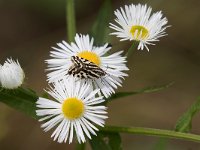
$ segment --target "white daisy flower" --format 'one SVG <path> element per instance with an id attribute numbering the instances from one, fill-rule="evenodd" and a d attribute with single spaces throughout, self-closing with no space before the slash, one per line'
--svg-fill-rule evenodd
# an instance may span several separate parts
<path id="1" fill-rule="evenodd" d="M 61 81 L 56 81 L 48 92 L 55 100 L 55 101 L 44 98 L 39 98 L 36 104 L 37 108 L 36 113 L 39 117 L 43 117 L 39 121 L 47 121 L 40 127 L 44 128 L 44 131 L 48 131 L 53 128 L 56 127 L 56 128 L 51 136 L 52 137 L 60 143 L 65 142 L 68 140 L 70 144 L 73 140 L 74 132 L 75 131 L 78 142 L 81 143 L 86 141 L 85 134 L 91 140 L 91 134 L 96 135 L 95 131 L 99 131 L 95 124 L 102 127 L 104 126 L 107 112 L 105 106 L 99 105 L 104 101 L 103 97 L 95 97 L 95 96 L 99 90 L 97 89 L 93 91 L 91 89 L 91 85 L 84 83 L 78 82 L 80 81 L 75 82 L 73 78 L 71 79 L 64 79 Z"/>
<path id="2" fill-rule="evenodd" d="M 64 76 L 68 77 L 73 75 L 81 80 L 87 81 L 89 84 L 93 85 L 93 88 L 100 88 L 102 93 L 105 97 L 109 97 L 113 92 L 114 94 L 114 89 L 117 89 L 117 86 L 121 86 L 122 80 L 127 74 L 123 72 L 129 69 L 125 66 L 126 61 L 126 57 L 122 57 L 121 55 L 123 51 L 120 51 L 113 54 L 108 55 L 107 52 L 112 48 L 106 44 L 100 47 L 95 47 L 93 44 L 94 39 L 92 37 L 90 41 L 89 35 L 81 35 L 76 34 L 75 39 L 75 43 L 72 42 L 70 45 L 63 40 L 62 43 L 58 43 L 59 48 L 52 47 L 54 50 L 50 52 L 51 59 L 45 61 L 48 63 L 48 71 L 52 71 L 47 76 L 50 83 L 63 77 Z M 79 61 L 81 61 L 88 65 L 83 66 Z M 74 62 L 76 57 L 78 62 Z"/>
<path id="3" fill-rule="evenodd" d="M 15 61 L 11 59 L 7 59 L 3 65 L 4 66 L 0 65 L 0 82 L 2 87 L 8 89 L 13 89 L 17 88 L 22 85 L 25 77 L 24 71 L 22 69 L 18 61 L 15 62 Z"/>
<path id="4" fill-rule="evenodd" d="M 166 17 L 162 18 L 163 16 L 162 12 L 161 11 L 154 13 L 151 15 L 152 8 L 151 7 L 147 7 L 147 5 L 140 5 L 142 4 L 134 5 L 133 4 L 128 6 L 126 5 L 125 4 L 125 8 L 120 8 L 120 10 L 117 9 L 114 13 L 115 14 L 117 18 L 116 17 L 115 22 L 119 25 L 115 25 L 111 23 L 110 24 L 110 28 L 111 28 L 117 31 L 110 34 L 115 35 L 120 38 L 121 38 L 121 41 L 126 40 L 130 40 L 139 41 L 138 50 L 140 49 L 143 50 L 145 46 L 148 51 L 149 51 L 147 45 L 156 45 L 152 42 L 158 41 L 159 38 L 168 35 L 165 33 L 165 29 L 170 26 L 165 26 L 168 22 L 167 18 Z"/>

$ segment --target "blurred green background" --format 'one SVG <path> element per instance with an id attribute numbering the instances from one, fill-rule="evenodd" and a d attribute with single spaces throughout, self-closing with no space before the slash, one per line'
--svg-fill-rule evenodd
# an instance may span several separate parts
<path id="1" fill-rule="evenodd" d="M 106 124 L 130 126 L 137 126 L 168 129 L 173 129 L 176 122 L 179 117 L 196 99 L 200 94 L 200 52 L 199 48 L 200 32 L 200 1 L 195 0 L 112 0 L 112 9 L 114 10 L 126 4 L 137 3 L 147 4 L 152 7 L 154 11 L 162 10 L 164 14 L 168 19 L 169 23 L 172 27 L 167 29 L 168 36 L 160 39 L 161 41 L 156 43 L 156 46 L 150 46 L 150 52 L 145 51 L 136 51 L 128 63 L 130 69 L 129 76 L 125 81 L 122 88 L 118 91 L 133 91 L 147 86 L 156 85 L 161 85 L 173 81 L 175 82 L 172 87 L 156 93 L 139 95 L 117 100 L 109 104 L 109 118 Z M 55 45 L 62 40 L 66 39 L 65 0 L 0 0 L 0 63 L 2 64 L 8 56 L 19 60 L 25 71 L 26 75 L 25 86 L 30 87 L 40 93 L 47 86 L 45 74 L 46 63 L 44 65 L 44 60 L 49 58 L 50 47 Z M 15 110 L 0 103 L 0 150 L 48 150 L 73 149 L 74 145 L 62 144 L 54 143 L 50 137 L 51 132 L 44 133 L 40 127 L 40 123 Z M 76 0 L 76 6 L 77 28 L 78 33 L 86 34 L 91 28 L 94 21 L 104 0 Z M 122 134 L 123 146 L 125 150 L 155 150 L 158 144 L 159 138 L 133 135 Z M 200 144 L 196 143 L 179 140 L 168 140 L 165 150 L 200 150 Z M 113 45 L 113 50 L 127 50 L 131 44 L 130 42 L 121 42 L 113 36 L 109 36 L 109 40 Z M 200 114 L 193 119 L 193 133 L 200 134 Z M 112 23 L 114 17 L 112 15 Z M 88 145 L 86 149 L 90 149 Z"/>

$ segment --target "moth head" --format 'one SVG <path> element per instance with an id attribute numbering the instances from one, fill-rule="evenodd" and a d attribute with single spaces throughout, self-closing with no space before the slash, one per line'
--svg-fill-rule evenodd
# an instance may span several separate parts
<path id="1" fill-rule="evenodd" d="M 74 61 L 76 58 L 76 56 L 71 56 L 71 61 Z"/>

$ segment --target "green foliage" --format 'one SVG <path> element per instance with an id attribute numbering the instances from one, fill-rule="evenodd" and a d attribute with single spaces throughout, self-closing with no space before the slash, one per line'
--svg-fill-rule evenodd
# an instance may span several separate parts
<path id="1" fill-rule="evenodd" d="M 43 98 L 49 99 L 50 98 L 49 94 L 45 91 L 42 95 Z"/>
<path id="2" fill-rule="evenodd" d="M 192 126 L 192 119 L 196 113 L 197 114 L 200 110 L 200 97 L 198 97 L 197 101 L 193 104 L 192 105 L 179 119 L 176 124 L 175 129 L 175 131 L 184 132 L 189 132 L 191 130 Z"/>
<path id="3" fill-rule="evenodd" d="M 100 10 L 96 20 L 93 25 L 92 28 L 93 29 L 89 32 L 91 32 L 91 36 L 94 37 L 96 44 L 102 44 L 106 42 L 108 37 L 109 30 L 108 25 L 109 27 L 110 16 L 111 18 L 112 10 L 111 1 L 109 0 L 105 0 Z"/>
<path id="4" fill-rule="evenodd" d="M 38 118 L 36 116 L 35 109 L 36 111 L 36 106 L 35 102 L 37 101 L 38 97 L 33 91 L 29 89 L 25 89 L 20 87 L 20 88 L 13 90 L 11 90 L 1 89 L 0 94 L 0 102 L 2 102 L 9 106 L 18 110 L 25 113 L 26 114 L 34 118 Z"/>
<path id="5" fill-rule="evenodd" d="M 163 90 L 169 87 L 174 83 L 173 82 L 159 86 L 156 86 L 146 87 L 136 91 L 130 92 L 119 92 L 115 94 L 113 94 L 109 99 L 108 97 L 109 102 L 118 98 L 121 98 L 134 95 L 139 94 L 148 93 L 157 92 L 161 90 Z"/>
<path id="6" fill-rule="evenodd" d="M 120 135 L 118 134 L 120 133 L 115 133 L 103 132 L 99 132 L 97 136 L 94 136 L 93 135 L 92 140 L 90 140 L 90 144 L 93 150 L 122 150 L 121 139 Z"/>

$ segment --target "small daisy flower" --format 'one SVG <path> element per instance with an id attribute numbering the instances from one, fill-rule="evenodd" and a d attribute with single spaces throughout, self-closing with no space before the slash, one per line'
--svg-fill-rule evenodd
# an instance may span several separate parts
<path id="1" fill-rule="evenodd" d="M 36 113 L 39 117 L 43 117 L 39 121 L 47 121 L 40 127 L 44 128 L 44 131 L 48 131 L 53 128 L 56 128 L 51 136 L 52 137 L 60 143 L 65 142 L 69 139 L 69 143 L 71 143 L 75 133 L 79 143 L 84 143 L 86 140 L 85 135 L 91 140 L 91 134 L 96 135 L 95 131 L 99 131 L 95 124 L 102 127 L 104 126 L 107 112 L 105 106 L 99 105 L 104 101 L 103 97 L 95 97 L 95 96 L 99 90 L 97 89 L 93 91 L 91 90 L 91 86 L 86 83 L 78 82 L 80 81 L 75 82 L 73 77 L 72 79 L 64 79 L 60 81 L 55 82 L 48 92 L 56 101 L 40 97 L 36 103 L 37 108 Z"/>
<path id="2" fill-rule="evenodd" d="M 24 71 L 22 69 L 18 61 L 15 62 L 13 59 L 7 59 L 3 65 L 2 67 L 0 64 L 0 82 L 2 87 L 8 89 L 15 89 L 22 85 L 25 77 Z"/>
<path id="3" fill-rule="evenodd" d="M 53 47 L 54 50 L 50 52 L 51 59 L 45 61 L 48 63 L 48 71 L 51 71 L 47 76 L 50 83 L 60 79 L 64 76 L 68 77 L 73 75 L 74 76 L 89 83 L 89 84 L 93 85 L 93 88 L 100 88 L 102 93 L 105 97 L 109 97 L 113 92 L 114 94 L 114 89 L 117 89 L 117 86 L 121 86 L 122 80 L 127 74 L 123 72 L 129 69 L 125 66 L 126 61 L 126 57 L 122 57 L 121 55 L 123 51 L 120 51 L 110 55 L 106 53 L 112 48 L 106 44 L 100 47 L 95 47 L 93 44 L 94 39 L 92 37 L 90 41 L 89 35 L 81 35 L 76 34 L 75 39 L 75 43 L 72 42 L 70 45 L 63 40 L 62 43 L 58 43 L 59 48 Z M 71 60 L 76 58 L 80 60 Z M 82 66 L 82 62 L 85 63 Z"/>
<path id="4" fill-rule="evenodd" d="M 165 29 L 170 26 L 165 26 L 168 22 L 167 18 L 166 17 L 162 18 L 163 16 L 162 12 L 161 11 L 154 13 L 151 15 L 152 8 L 151 7 L 147 7 L 147 5 L 140 5 L 142 4 L 134 5 L 133 4 L 128 6 L 126 5 L 125 4 L 125 8 L 120 8 L 120 10 L 117 9 L 114 13 L 115 14 L 117 18 L 116 17 L 115 22 L 119 25 L 115 25 L 111 23 L 110 24 L 110 28 L 115 29 L 113 30 L 117 31 L 110 34 L 115 35 L 120 38 L 121 38 L 121 41 L 126 40 L 133 40 L 139 42 L 138 49 L 139 51 L 139 49 L 144 50 L 144 46 L 149 52 L 147 45 L 156 45 L 152 42 L 158 41 L 159 38 L 168 35 L 165 33 Z"/>

